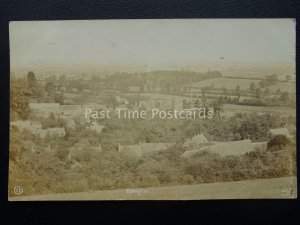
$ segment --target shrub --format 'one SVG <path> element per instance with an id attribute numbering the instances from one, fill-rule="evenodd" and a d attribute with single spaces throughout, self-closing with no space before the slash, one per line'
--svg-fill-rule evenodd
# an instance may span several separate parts
<path id="1" fill-rule="evenodd" d="M 276 151 L 280 150 L 284 147 L 290 144 L 290 142 L 286 136 L 284 135 L 277 135 L 275 136 L 267 143 L 267 147 L 269 151 Z"/>

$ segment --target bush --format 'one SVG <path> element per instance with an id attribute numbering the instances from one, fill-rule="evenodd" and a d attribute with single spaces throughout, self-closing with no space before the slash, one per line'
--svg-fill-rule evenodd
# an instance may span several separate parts
<path id="1" fill-rule="evenodd" d="M 290 142 L 286 136 L 284 135 L 277 135 L 275 136 L 267 143 L 267 147 L 269 151 L 276 151 L 280 150 L 284 147 L 290 144 Z"/>

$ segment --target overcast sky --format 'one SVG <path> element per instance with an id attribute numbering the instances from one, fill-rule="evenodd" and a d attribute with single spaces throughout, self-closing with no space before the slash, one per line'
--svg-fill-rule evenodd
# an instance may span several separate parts
<path id="1" fill-rule="evenodd" d="M 254 62 L 293 62 L 295 54 L 295 25 L 293 20 L 285 19 L 246 19 L 242 20 L 198 19 L 182 20 L 97 20 L 73 21 L 14 22 L 10 22 L 10 48 L 12 65 L 23 66 L 30 64 L 66 63 L 71 64 L 77 63 L 102 64 L 136 64 L 140 63 L 154 65 L 161 63 L 177 63 L 182 64 L 224 60 L 229 61 Z"/>

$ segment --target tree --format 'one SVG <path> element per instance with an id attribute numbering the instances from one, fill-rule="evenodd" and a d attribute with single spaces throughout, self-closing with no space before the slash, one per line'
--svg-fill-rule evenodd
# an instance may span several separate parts
<path id="1" fill-rule="evenodd" d="M 195 102 L 195 106 L 196 108 L 200 108 L 201 104 L 200 106 L 200 100 L 198 98 Z"/>
<path id="2" fill-rule="evenodd" d="M 59 82 L 64 83 L 66 80 L 66 75 L 63 75 L 59 76 L 59 80 L 58 78 Z"/>
<path id="3" fill-rule="evenodd" d="M 216 116 L 220 116 L 220 113 L 223 112 L 223 105 L 221 101 L 220 102 L 220 98 L 219 100 L 213 102 L 212 105 L 214 111 L 214 115 Z"/>
<path id="4" fill-rule="evenodd" d="M 48 96 L 50 96 L 54 94 L 55 92 L 56 87 L 55 86 L 53 82 L 47 82 L 45 86 L 45 90 L 48 94 Z"/>
<path id="5" fill-rule="evenodd" d="M 243 122 L 239 128 L 238 131 L 242 139 L 253 138 L 259 134 L 259 129 L 260 129 L 257 122 L 249 119 L 249 120 Z"/>
<path id="6" fill-rule="evenodd" d="M 33 87 L 36 87 L 37 85 L 37 80 L 35 75 L 34 72 L 30 71 L 29 73 L 28 71 L 27 77 L 28 87 L 29 89 Z"/>
<path id="7" fill-rule="evenodd" d="M 227 96 L 228 92 L 227 88 L 223 86 L 222 90 L 223 92 L 223 94 Z"/>
<path id="8" fill-rule="evenodd" d="M 18 119 L 27 119 L 28 116 L 30 112 L 29 105 L 29 96 L 31 95 L 27 88 L 26 84 L 21 80 L 15 80 L 10 82 L 10 112 L 11 120 Z"/>
<path id="9" fill-rule="evenodd" d="M 202 88 L 201 93 L 202 91 L 202 98 L 205 97 L 206 91 L 206 89 Z"/>
<path id="10" fill-rule="evenodd" d="M 290 81 L 291 80 L 291 76 L 292 75 L 288 74 L 286 76 L 286 81 Z"/>
<path id="11" fill-rule="evenodd" d="M 240 92 L 240 87 L 238 84 L 236 88 L 236 93 L 238 100 L 239 103 L 241 93 Z"/>
<path id="12" fill-rule="evenodd" d="M 64 95 L 62 94 L 55 94 L 54 99 L 55 102 L 62 104 L 64 103 Z"/>
<path id="13" fill-rule="evenodd" d="M 191 107 L 191 102 L 187 101 L 189 100 L 184 99 L 183 102 L 183 109 L 190 109 Z"/>
<path id="14" fill-rule="evenodd" d="M 250 89 L 253 94 L 254 92 L 256 87 L 255 86 L 255 85 L 253 81 L 250 85 L 249 89 Z"/>
<path id="15" fill-rule="evenodd" d="M 269 88 L 266 88 L 264 91 L 264 93 L 265 97 L 269 97 L 270 96 L 270 92 Z"/>
<path id="16" fill-rule="evenodd" d="M 289 92 L 282 92 L 280 96 L 280 100 L 284 102 L 284 103 L 288 103 L 289 101 Z"/>
<path id="17" fill-rule="evenodd" d="M 171 107 L 173 111 L 175 108 L 175 99 L 173 98 L 171 103 Z"/>
<path id="18" fill-rule="evenodd" d="M 276 94 L 281 94 L 281 89 L 279 87 L 276 91 Z"/>
<path id="19" fill-rule="evenodd" d="M 32 97 L 37 98 L 43 97 L 44 95 L 44 91 L 39 84 L 34 73 L 31 70 L 29 73 L 28 71 L 27 77 L 28 89 L 31 91 Z"/>
<path id="20" fill-rule="evenodd" d="M 273 137 L 267 144 L 267 146 L 268 150 L 272 151 L 276 151 L 280 150 L 284 147 L 290 144 L 290 142 L 286 136 L 284 135 L 277 135 Z"/>
<path id="21" fill-rule="evenodd" d="M 261 96 L 261 89 L 259 88 L 257 88 L 255 94 L 256 98 L 260 98 Z"/>

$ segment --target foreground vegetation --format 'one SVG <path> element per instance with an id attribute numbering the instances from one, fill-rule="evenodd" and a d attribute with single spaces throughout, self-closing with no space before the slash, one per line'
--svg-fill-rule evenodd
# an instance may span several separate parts
<path id="1" fill-rule="evenodd" d="M 22 133 L 16 130 L 11 130 L 10 163 L 10 195 L 13 196 L 13 186 L 18 185 L 23 187 L 25 195 L 52 193 L 60 193 L 129 188 L 192 184 L 232 181 L 251 179 L 291 176 L 295 174 L 295 145 L 281 137 L 273 139 L 269 142 L 267 149 L 258 149 L 245 155 L 220 157 L 220 155 L 207 152 L 203 152 L 185 160 L 180 155 L 185 151 L 179 143 L 167 150 L 148 154 L 141 158 L 129 158 L 117 153 L 116 144 L 123 138 L 127 140 L 130 130 L 127 134 L 117 129 L 110 129 L 98 137 L 93 133 L 86 132 L 81 139 L 77 138 L 78 133 L 74 133 L 75 136 L 69 136 L 64 140 L 58 139 L 54 141 L 36 139 L 27 132 Z M 167 139 L 152 128 L 146 131 L 152 140 Z M 103 144 L 103 152 L 94 151 L 92 147 L 99 141 Z M 73 148 L 79 141 L 84 147 L 81 151 Z M 74 166 L 75 160 L 81 166 Z M 50 144 L 52 149 L 46 148 Z M 31 151 L 34 145 L 35 152 Z M 119 137 L 116 132 L 121 132 Z M 72 158 L 67 157 L 71 154 Z"/>

